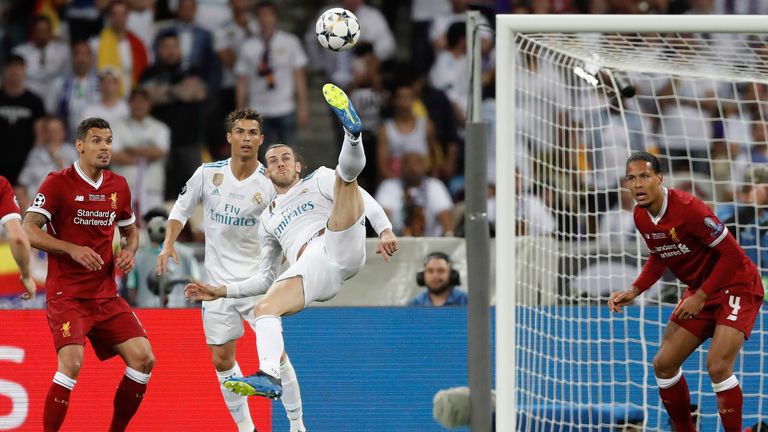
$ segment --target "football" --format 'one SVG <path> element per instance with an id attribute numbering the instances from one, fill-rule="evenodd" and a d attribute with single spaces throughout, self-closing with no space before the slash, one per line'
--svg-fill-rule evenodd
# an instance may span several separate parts
<path id="1" fill-rule="evenodd" d="M 325 48 L 334 51 L 343 51 L 352 48 L 357 42 L 360 36 L 360 29 L 358 21 L 355 15 L 348 10 L 341 8 L 332 8 L 321 14 L 316 23 L 316 32 L 319 43 Z"/>

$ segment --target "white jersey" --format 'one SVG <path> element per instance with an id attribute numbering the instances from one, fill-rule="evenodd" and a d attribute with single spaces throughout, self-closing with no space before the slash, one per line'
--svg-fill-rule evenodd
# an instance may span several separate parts
<path id="1" fill-rule="evenodd" d="M 276 277 L 280 264 L 280 257 L 284 254 L 290 265 L 294 264 L 302 247 L 317 236 L 327 225 L 331 212 L 335 179 L 335 171 L 325 167 L 321 167 L 300 181 L 284 194 L 276 195 L 266 211 L 261 214 L 260 235 L 262 250 L 259 260 L 260 268 L 256 276 L 237 284 L 227 285 L 227 297 L 245 297 L 264 293 Z M 365 208 L 365 216 L 370 222 L 375 231 L 379 234 L 392 226 L 383 209 L 364 189 L 360 188 Z"/>
<path id="2" fill-rule="evenodd" d="M 267 211 L 263 212 L 261 216 L 261 221 L 267 236 L 272 237 L 278 241 L 290 265 L 297 260 L 301 247 L 318 234 L 320 230 L 325 228 L 331 213 L 335 175 L 334 171 L 325 167 L 320 167 L 295 185 L 284 194 L 277 195 Z M 366 214 L 377 233 L 392 227 L 383 212 L 379 213 L 375 212 L 376 207 L 381 208 L 370 195 L 361 188 L 366 210 Z"/>
<path id="3" fill-rule="evenodd" d="M 251 276 L 258 271 L 258 257 L 260 253 L 260 247 L 258 239 L 259 217 L 276 195 L 273 185 L 265 173 L 265 168 L 260 164 L 251 176 L 241 181 L 237 180 L 232 173 L 230 163 L 231 159 L 205 164 L 198 168 L 183 188 L 168 218 L 174 219 L 184 224 L 193 213 L 198 203 L 202 202 L 204 211 L 205 253 L 205 266 L 209 282 L 215 284 L 225 284 L 241 281 Z"/>

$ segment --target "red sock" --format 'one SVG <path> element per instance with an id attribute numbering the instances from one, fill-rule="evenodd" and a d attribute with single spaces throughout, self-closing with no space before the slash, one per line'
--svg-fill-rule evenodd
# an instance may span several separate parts
<path id="1" fill-rule="evenodd" d="M 695 425 L 693 424 L 690 407 L 690 395 L 686 380 L 680 371 L 677 376 L 670 379 L 664 379 L 656 378 L 659 385 L 659 394 L 676 432 L 696 432 Z"/>
<path id="2" fill-rule="evenodd" d="M 65 419 L 69 405 L 71 390 L 74 386 L 75 381 L 58 372 L 57 372 L 47 394 L 44 404 L 43 419 L 44 432 L 58 432 Z"/>
<path id="3" fill-rule="evenodd" d="M 732 376 L 721 383 L 712 385 L 716 393 L 718 410 L 725 432 L 740 432 L 742 424 L 742 414 L 743 398 L 742 391 L 735 376 Z"/>
<path id="4" fill-rule="evenodd" d="M 140 383 L 129 377 L 125 374 L 116 391 L 114 401 L 114 412 L 109 432 L 122 432 L 127 428 L 128 424 L 137 411 L 144 397 L 147 385 L 146 383 Z"/>

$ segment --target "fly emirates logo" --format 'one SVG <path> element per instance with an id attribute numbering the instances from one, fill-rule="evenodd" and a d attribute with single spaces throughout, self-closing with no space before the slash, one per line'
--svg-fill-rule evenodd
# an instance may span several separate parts
<path id="1" fill-rule="evenodd" d="M 78 209 L 73 221 L 76 225 L 95 226 L 111 226 L 114 222 L 116 215 L 115 211 L 108 211 L 92 210 Z"/>

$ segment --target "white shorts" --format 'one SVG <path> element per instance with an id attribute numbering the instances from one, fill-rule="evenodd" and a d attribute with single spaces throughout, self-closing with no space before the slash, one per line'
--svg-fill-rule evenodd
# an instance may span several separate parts
<path id="1" fill-rule="evenodd" d="M 252 312 L 257 299 L 251 298 L 221 298 L 211 301 L 206 301 L 202 302 L 202 314 L 204 331 L 207 345 L 221 345 L 233 340 L 242 337 L 244 333 L 243 320 L 247 320 L 253 329 L 255 317 Z"/>
<path id="2" fill-rule="evenodd" d="M 297 276 L 301 276 L 304 290 L 304 303 L 305 307 L 314 301 L 327 301 L 334 297 L 339 291 L 344 281 L 354 276 L 363 267 L 366 258 L 365 239 L 366 232 L 365 225 L 365 217 L 361 216 L 357 222 L 346 230 L 335 232 L 326 228 L 325 234 L 316 238 L 309 242 L 299 259 L 275 280 L 275 282 Z"/>

